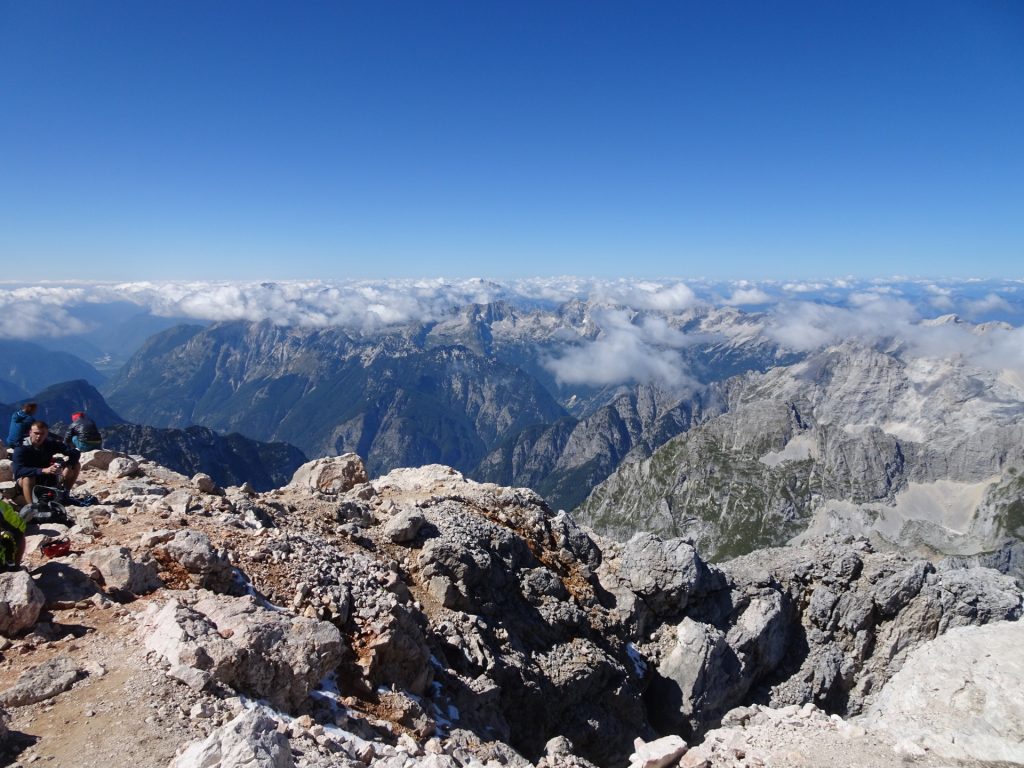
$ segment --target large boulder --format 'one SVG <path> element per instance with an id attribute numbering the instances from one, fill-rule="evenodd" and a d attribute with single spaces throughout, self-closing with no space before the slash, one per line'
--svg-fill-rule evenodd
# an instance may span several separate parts
<path id="1" fill-rule="evenodd" d="M 11 637 L 16 635 L 35 624 L 45 603 L 45 596 L 26 571 L 19 571 L 0 573 L 0 635 Z"/>
<path id="2" fill-rule="evenodd" d="M 138 595 L 148 593 L 159 587 L 161 583 L 157 571 L 157 564 L 147 557 L 137 561 L 129 548 L 115 546 L 90 551 L 87 556 L 89 563 L 96 568 L 100 575 L 104 586 Z"/>
<path id="3" fill-rule="evenodd" d="M 716 579 L 720 588 L 688 606 L 687 616 L 670 631 L 671 624 L 656 625 L 639 647 L 655 670 L 646 695 L 655 724 L 664 732 L 698 734 L 716 726 L 724 713 L 749 701 L 754 691 L 775 706 L 800 705 L 810 702 L 841 715 L 857 714 L 871 694 L 881 688 L 914 649 L 954 627 L 1018 618 L 1022 609 L 1022 594 L 1011 578 L 990 569 L 953 567 L 891 553 L 874 553 L 866 541 L 850 539 L 815 541 L 804 547 L 762 550 L 721 565 Z M 649 590 L 653 577 L 641 576 L 633 580 L 641 590 Z M 668 595 L 678 594 L 674 583 L 667 582 Z M 645 594 L 643 601 L 651 604 L 657 599 Z"/>
<path id="4" fill-rule="evenodd" d="M 9 707 L 15 707 L 36 703 L 53 697 L 71 688 L 74 683 L 86 675 L 69 659 L 59 655 L 23 672 L 12 687 L 0 693 L 0 703 Z"/>
<path id="5" fill-rule="evenodd" d="M 277 722 L 270 711 L 262 707 L 242 711 L 233 719 L 211 733 L 206 739 L 189 745 L 172 763 L 170 768 L 280 768 L 293 768 L 294 762 L 288 738 L 277 729 Z"/>
<path id="6" fill-rule="evenodd" d="M 192 529 L 185 529 L 178 532 L 159 549 L 171 559 L 179 564 L 190 574 L 195 586 L 222 593 L 231 591 L 235 581 L 234 570 L 225 553 L 221 552 L 214 548 L 208 536 L 202 532 Z"/>
<path id="7" fill-rule="evenodd" d="M 146 647 L 166 659 L 171 666 L 171 674 L 199 689 L 213 678 L 253 697 L 265 699 L 279 709 L 294 711 L 323 677 L 338 665 L 343 651 L 341 634 L 331 623 L 262 608 L 252 596 L 233 598 L 197 589 L 147 612 L 141 629 Z"/>
<path id="8" fill-rule="evenodd" d="M 340 456 L 316 459 L 300 466 L 295 472 L 289 485 L 290 488 L 305 489 L 326 493 L 335 494 L 347 491 L 359 484 L 366 483 L 368 479 L 365 467 L 359 456 L 353 453 L 347 453 Z"/>

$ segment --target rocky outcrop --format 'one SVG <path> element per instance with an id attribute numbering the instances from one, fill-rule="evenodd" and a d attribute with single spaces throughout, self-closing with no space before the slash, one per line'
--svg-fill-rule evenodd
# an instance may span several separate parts
<path id="1" fill-rule="evenodd" d="M 28 574 L 22 571 L 0 573 L 0 635 L 7 637 L 16 635 L 35 624 L 45 603 L 45 596 Z"/>
<path id="2" fill-rule="evenodd" d="M 1024 661 L 1019 653 L 1024 638 L 1024 623 L 1004 622 L 980 627 L 958 627 L 910 653 L 905 664 L 874 700 L 861 721 L 862 725 L 883 730 L 924 750 L 952 760 L 976 759 L 1017 764 L 1024 762 L 1024 700 L 1021 696 L 1020 682 L 1024 677 Z"/>
<path id="3" fill-rule="evenodd" d="M 1020 591 L 1011 579 L 988 569 L 959 569 L 872 551 L 866 540 L 825 541 L 813 547 L 761 551 L 727 563 L 718 570 L 701 564 L 687 545 L 642 534 L 624 545 L 604 549 L 605 560 L 597 574 L 616 597 L 632 579 L 634 600 L 616 600 L 625 626 L 637 627 L 636 646 L 652 669 L 645 695 L 652 720 L 661 732 L 676 732 L 690 738 L 717 724 L 726 711 L 751 700 L 782 706 L 810 702 L 845 716 L 859 712 L 870 694 L 880 689 L 900 666 L 909 651 L 953 627 L 1020 617 L 1022 607 Z M 672 573 L 677 583 L 652 589 L 661 574 Z M 677 563 L 665 570 L 665 561 Z"/>
<path id="4" fill-rule="evenodd" d="M 357 484 L 366 483 L 368 479 L 363 463 L 356 454 L 348 453 L 341 456 L 318 459 L 304 464 L 295 471 L 290 482 L 292 487 L 325 493 L 337 493 L 349 490 Z"/>
<path id="5" fill-rule="evenodd" d="M 191 745 L 173 761 L 171 768 L 205 768 L 212 765 L 221 768 L 292 768 L 295 764 L 287 737 L 277 730 L 277 723 L 272 713 L 260 708 L 246 710 L 212 733 L 205 740 Z"/>
<path id="6" fill-rule="evenodd" d="M 582 529 L 570 514 L 553 512 L 535 492 L 470 481 L 451 467 L 427 464 L 368 480 L 355 456 L 313 462 L 284 487 L 263 494 L 235 486 L 203 493 L 189 478 L 142 460 L 136 477 L 117 479 L 98 467 L 83 470 L 82 483 L 102 504 L 78 510 L 80 522 L 67 533 L 75 551 L 48 561 L 32 539 L 29 559 L 49 612 L 8 642 L 0 666 L 0 690 L 15 689 L 17 664 L 29 669 L 64 656 L 73 670 L 110 669 L 109 674 L 71 677 L 34 704 L 10 698 L 14 728 L 37 728 L 40 707 L 63 707 L 76 744 L 109 744 L 125 729 L 104 730 L 74 713 L 124 705 L 117 718 L 137 718 L 138 741 L 185 766 L 209 763 L 319 766 L 560 766 L 681 765 L 716 760 L 713 735 L 721 723 L 726 729 L 802 712 L 833 735 L 845 732 L 829 715 L 850 716 L 870 704 L 916 648 L 953 628 L 1015 618 L 1021 611 L 1021 590 L 995 571 L 874 551 L 867 541 L 850 537 L 752 554 L 719 566 L 708 565 L 690 541 L 641 533 L 621 544 Z M 160 583 L 142 586 L 114 579 L 106 558 L 155 568 Z M 64 743 L 47 732 L 33 748 L 42 755 Z M 749 715 L 734 722 L 736 707 L 746 707 Z M 105 654 L 101 665 L 81 656 Z"/>
<path id="7" fill-rule="evenodd" d="M 280 709 L 291 711 L 304 701 L 314 686 L 337 665 L 342 653 L 341 637 L 337 629 L 329 623 L 303 617 L 293 617 L 260 607 L 252 597 L 231 598 L 198 591 L 171 600 L 161 607 L 154 607 L 143 621 L 141 630 L 146 647 L 170 664 L 170 674 L 199 689 L 215 680 L 254 697 L 265 699 Z"/>

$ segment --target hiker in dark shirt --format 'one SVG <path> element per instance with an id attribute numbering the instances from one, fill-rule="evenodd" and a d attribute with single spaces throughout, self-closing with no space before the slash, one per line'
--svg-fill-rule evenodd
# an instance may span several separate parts
<path id="1" fill-rule="evenodd" d="M 72 424 L 65 436 L 65 441 L 81 451 L 97 450 L 102 447 L 102 437 L 94 421 L 83 412 L 76 412 L 71 415 Z"/>
<path id="2" fill-rule="evenodd" d="M 79 462 L 81 453 L 74 447 L 66 445 L 49 434 L 48 424 L 41 421 L 36 421 L 31 424 L 27 442 L 16 447 L 13 458 L 14 477 L 24 496 L 26 503 L 32 503 L 32 491 L 37 482 L 47 485 L 56 485 L 58 476 L 64 479 L 65 497 L 76 481 L 80 470 Z M 67 456 L 67 462 L 62 468 L 52 460 L 57 453 Z"/>

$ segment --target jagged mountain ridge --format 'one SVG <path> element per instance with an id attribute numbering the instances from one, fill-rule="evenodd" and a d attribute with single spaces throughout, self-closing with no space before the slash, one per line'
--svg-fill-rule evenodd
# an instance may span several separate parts
<path id="1" fill-rule="evenodd" d="M 336 329 L 307 330 L 278 328 L 270 324 L 228 323 L 201 330 L 178 328 L 156 338 L 112 381 L 107 391 L 109 400 L 128 415 L 169 427 L 199 422 L 222 431 L 233 430 L 249 436 L 288 441 L 316 456 L 350 449 L 363 455 L 374 472 L 401 462 L 412 465 L 441 460 L 461 468 L 473 468 L 500 437 L 533 424 L 560 419 L 566 415 L 546 390 L 519 370 L 456 346 L 420 349 L 396 335 L 371 343 L 361 342 Z"/>
<path id="2" fill-rule="evenodd" d="M 296 447 L 282 442 L 271 443 L 253 440 L 236 433 L 221 435 L 205 427 L 193 426 L 182 430 L 123 423 L 104 429 L 104 445 L 111 450 L 144 457 L 189 476 L 201 473 L 208 474 L 219 486 L 240 486 L 247 483 L 256 491 L 265 491 L 286 484 L 297 468 L 307 461 L 307 457 Z"/>
<path id="3" fill-rule="evenodd" d="M 36 393 L 32 398 L 38 405 L 36 416 L 41 420 L 46 421 L 56 428 L 59 433 L 71 420 L 71 414 L 77 411 L 85 411 L 102 429 L 127 422 L 111 408 L 97 389 L 83 378 L 52 385 Z"/>
<path id="4" fill-rule="evenodd" d="M 115 407 L 139 422 L 178 427 L 196 423 L 261 439 L 288 441 L 314 457 L 351 450 L 365 457 L 372 475 L 400 466 L 441 461 L 481 479 L 540 488 L 555 507 L 572 508 L 630 452 L 646 453 L 689 426 L 708 398 L 703 386 L 740 370 L 763 369 L 780 358 L 777 347 L 759 338 L 756 320 L 732 310 L 694 310 L 668 315 L 670 327 L 697 333 L 701 341 L 679 351 L 693 377 L 684 388 L 649 385 L 615 386 L 559 383 L 546 363 L 552 355 L 601 336 L 592 314 L 608 309 L 572 301 L 555 311 L 521 310 L 502 302 L 470 306 L 441 321 L 358 333 L 338 328 L 286 329 L 268 324 L 224 323 L 205 328 L 180 326 L 152 338 L 104 390 Z"/>
<path id="5" fill-rule="evenodd" d="M 907 545 L 926 543 L 943 551 L 971 554 L 995 547 L 1001 537 L 1022 535 L 1012 517 L 1013 491 L 992 481 L 1024 463 L 1024 394 L 1013 381 L 958 360 L 937 361 L 906 354 L 898 348 L 886 349 L 848 342 L 812 355 L 798 363 L 731 379 L 725 391 L 726 412 L 661 446 L 650 458 L 623 464 L 578 510 L 581 519 L 614 536 L 627 537 L 635 530 L 652 530 L 693 537 L 711 557 L 726 557 L 785 541 L 814 524 L 816 530 L 842 529 L 881 533 L 891 541 Z M 1003 487 L 1004 503 L 987 505 L 953 503 L 945 514 L 924 497 L 938 483 L 948 483 L 947 491 Z"/>

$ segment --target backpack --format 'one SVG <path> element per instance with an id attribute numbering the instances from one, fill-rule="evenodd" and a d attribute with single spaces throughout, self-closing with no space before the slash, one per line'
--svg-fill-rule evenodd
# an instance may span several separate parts
<path id="1" fill-rule="evenodd" d="M 23 546 L 27 522 L 11 504 L 5 500 L 0 499 L 0 568 L 5 569 L 17 567 L 18 553 Z"/>
<path id="2" fill-rule="evenodd" d="M 36 484 L 33 489 L 33 502 L 25 505 L 20 510 L 20 517 L 27 523 L 58 523 L 71 526 L 73 522 L 69 516 L 64 505 L 59 502 L 61 492 L 57 488 Z"/>

